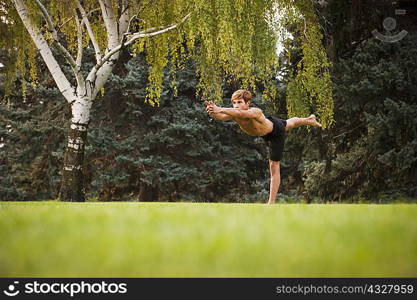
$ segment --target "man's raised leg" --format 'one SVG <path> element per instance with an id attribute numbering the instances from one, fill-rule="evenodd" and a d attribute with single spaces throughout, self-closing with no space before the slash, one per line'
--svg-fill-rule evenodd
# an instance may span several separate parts
<path id="1" fill-rule="evenodd" d="M 308 118 L 302 118 L 294 117 L 286 120 L 287 123 L 286 126 L 285 130 L 288 131 L 291 129 L 296 128 L 301 126 L 305 126 L 322 127 L 322 125 L 316 121 L 316 119 L 315 115 L 311 114 Z"/>
<path id="2" fill-rule="evenodd" d="M 280 183 L 280 163 L 279 161 L 275 161 L 269 160 L 270 173 L 271 177 L 270 188 L 270 193 L 269 197 L 268 204 L 274 204 L 275 202 L 276 196 L 279 189 Z"/>

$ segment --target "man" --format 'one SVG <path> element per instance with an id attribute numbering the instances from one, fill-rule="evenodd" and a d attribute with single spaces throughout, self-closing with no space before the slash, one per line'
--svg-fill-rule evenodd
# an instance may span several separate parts
<path id="1" fill-rule="evenodd" d="M 322 125 L 316 121 L 316 117 L 312 114 L 307 118 L 301 118 L 295 117 L 287 120 L 283 120 L 270 116 L 265 116 L 261 109 L 250 107 L 252 96 L 250 92 L 245 90 L 237 90 L 232 94 L 231 101 L 234 108 L 225 108 L 217 106 L 211 101 L 206 101 L 206 111 L 214 118 L 225 121 L 232 120 L 239 124 L 240 128 L 247 134 L 253 136 L 260 136 L 265 140 L 268 146 L 269 154 L 269 167 L 271 176 L 270 189 L 268 204 L 274 204 L 280 184 L 280 163 L 283 154 L 285 135 L 286 131 L 303 125 L 317 127 L 322 127 Z"/>

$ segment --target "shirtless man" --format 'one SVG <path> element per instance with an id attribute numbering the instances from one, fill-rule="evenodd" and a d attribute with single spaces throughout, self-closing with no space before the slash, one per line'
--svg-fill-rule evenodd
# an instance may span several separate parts
<path id="1" fill-rule="evenodd" d="M 245 90 L 237 90 L 232 94 L 231 101 L 234 108 L 227 108 L 219 107 L 211 101 L 206 101 L 206 111 L 214 118 L 225 121 L 232 120 L 239 124 L 242 131 L 251 136 L 260 136 L 265 140 L 268 146 L 269 154 L 269 167 L 271 176 L 270 189 L 268 204 L 274 204 L 280 184 L 280 163 L 283 154 L 285 135 L 286 131 L 304 125 L 316 127 L 321 127 L 322 125 L 316 121 L 316 117 L 312 114 L 307 118 L 300 118 L 296 117 L 284 120 L 271 116 L 265 116 L 261 109 L 250 107 L 252 96 L 250 92 Z"/>

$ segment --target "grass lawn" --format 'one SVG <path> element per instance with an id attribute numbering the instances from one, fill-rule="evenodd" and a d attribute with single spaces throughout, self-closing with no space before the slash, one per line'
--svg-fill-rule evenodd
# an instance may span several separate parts
<path id="1" fill-rule="evenodd" d="M 278 204 L 271 206 L 260 204 L 159 203 L 139 203 L 135 202 L 111 203 L 65 203 L 50 201 L 46 202 L 0 202 L 0 277 L 417 277 L 417 204 L 376 205 L 358 204 L 319 204 L 315 205 L 299 204 Z"/>

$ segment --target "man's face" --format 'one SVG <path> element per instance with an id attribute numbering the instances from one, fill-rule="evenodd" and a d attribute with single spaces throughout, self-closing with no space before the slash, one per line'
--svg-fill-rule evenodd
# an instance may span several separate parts
<path id="1" fill-rule="evenodd" d="M 232 100 L 232 102 L 233 108 L 238 109 L 246 110 L 249 109 L 249 104 L 250 104 L 249 100 L 246 104 L 245 101 L 242 99 L 234 99 L 236 100 Z"/>

